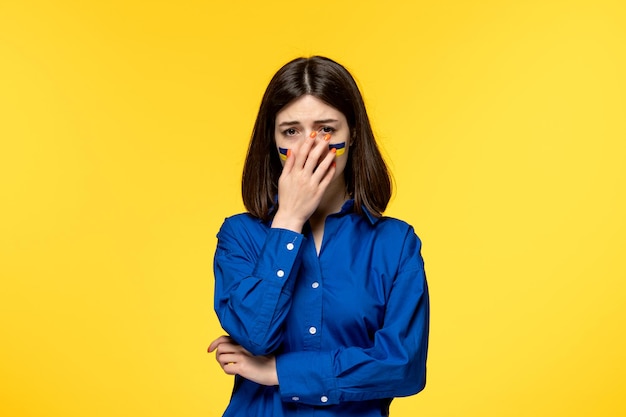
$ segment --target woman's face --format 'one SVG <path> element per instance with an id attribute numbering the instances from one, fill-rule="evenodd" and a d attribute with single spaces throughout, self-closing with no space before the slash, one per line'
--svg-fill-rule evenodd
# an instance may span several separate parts
<path id="1" fill-rule="evenodd" d="M 283 164 L 285 159 L 285 153 L 287 149 L 297 150 L 304 140 L 310 137 L 311 132 L 317 132 L 317 140 L 323 140 L 324 134 L 331 134 L 329 147 L 336 147 L 336 171 L 333 179 L 343 174 L 348 158 L 350 131 L 346 118 L 340 111 L 321 100 L 311 95 L 304 95 L 289 103 L 277 113 L 274 134 L 277 151 Z"/>

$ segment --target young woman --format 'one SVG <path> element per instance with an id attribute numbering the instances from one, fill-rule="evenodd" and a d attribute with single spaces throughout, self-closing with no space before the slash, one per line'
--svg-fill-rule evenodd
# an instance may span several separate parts
<path id="1" fill-rule="evenodd" d="M 235 375 L 234 391 L 224 416 L 387 416 L 392 397 L 412 395 L 424 389 L 429 326 L 429 300 L 419 240 L 411 226 L 399 220 L 382 216 L 391 195 L 390 176 L 377 146 L 359 89 L 346 68 L 328 58 L 316 57 L 294 59 L 276 72 L 265 92 L 255 124 L 243 172 L 242 187 L 243 200 L 248 212 L 227 218 L 220 229 L 214 262 L 215 280 L 215 309 L 227 336 L 218 337 L 209 347 L 226 374 Z"/>

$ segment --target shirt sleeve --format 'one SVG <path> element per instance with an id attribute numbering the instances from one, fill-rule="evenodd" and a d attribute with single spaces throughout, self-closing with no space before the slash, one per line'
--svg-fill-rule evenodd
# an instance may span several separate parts
<path id="1" fill-rule="evenodd" d="M 216 253 L 214 259 L 215 288 L 214 303 L 216 313 L 224 330 L 235 340 L 254 355 L 264 355 L 272 352 L 281 344 L 283 332 L 283 323 L 291 305 L 291 296 L 300 263 L 303 235 L 284 229 L 267 229 L 254 235 L 244 224 L 228 218 L 219 231 Z M 264 232 L 268 232 L 265 237 L 260 237 Z"/>
<path id="2" fill-rule="evenodd" d="M 281 400 L 288 402 L 301 402 L 313 405 L 332 405 L 347 401 L 357 401 L 413 395 L 424 388 L 426 380 L 426 364 L 429 328 L 429 297 L 421 253 L 421 243 L 411 228 L 405 242 L 400 266 L 388 299 L 385 313 L 384 326 L 375 333 L 373 346 L 369 348 L 345 347 L 328 351 L 317 352 L 303 351 L 277 355 L 277 367 Z"/>

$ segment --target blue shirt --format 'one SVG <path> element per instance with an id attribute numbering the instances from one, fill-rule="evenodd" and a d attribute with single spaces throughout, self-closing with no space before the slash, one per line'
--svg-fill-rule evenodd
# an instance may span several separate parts
<path id="1" fill-rule="evenodd" d="M 275 354 L 279 386 L 263 386 L 236 375 L 231 401 L 224 416 L 385 416 L 393 397 L 413 395 L 422 390 L 425 384 L 429 323 L 429 298 L 421 253 L 421 243 L 411 226 L 397 219 L 356 214 L 350 199 L 340 212 L 327 217 L 319 256 L 310 231 L 306 225 L 302 234 L 287 230 L 271 228 L 271 224 L 246 214 L 240 214 L 226 219 L 220 230 L 214 263 L 215 279 L 215 309 L 224 331 L 254 355 Z"/>

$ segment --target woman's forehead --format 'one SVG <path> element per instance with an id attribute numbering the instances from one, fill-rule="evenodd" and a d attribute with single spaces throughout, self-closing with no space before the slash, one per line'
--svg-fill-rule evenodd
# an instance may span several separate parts
<path id="1" fill-rule="evenodd" d="M 329 122 L 334 121 L 338 122 L 345 121 L 345 116 L 337 109 L 331 106 L 325 102 L 311 95 L 304 95 L 295 99 L 282 108 L 277 114 L 276 119 L 276 124 L 290 124 L 310 122 Z"/>

